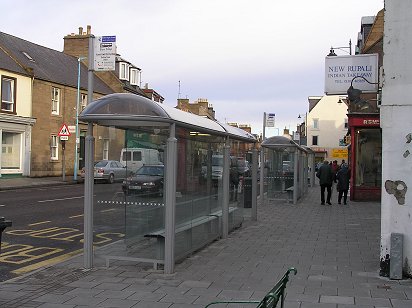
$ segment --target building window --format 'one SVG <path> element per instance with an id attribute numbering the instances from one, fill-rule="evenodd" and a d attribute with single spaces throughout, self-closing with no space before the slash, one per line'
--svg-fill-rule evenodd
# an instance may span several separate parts
<path id="1" fill-rule="evenodd" d="M 138 76 L 139 78 L 138 71 L 138 70 L 134 68 L 131 68 L 130 71 L 130 84 L 133 85 L 138 85 L 139 83 Z"/>
<path id="2" fill-rule="evenodd" d="M 58 160 L 58 136 L 54 135 L 52 135 L 51 138 L 51 160 Z"/>
<path id="3" fill-rule="evenodd" d="M 59 114 L 60 96 L 60 89 L 58 88 L 52 87 L 52 114 L 57 115 Z"/>
<path id="4" fill-rule="evenodd" d="M 354 140 L 355 144 L 354 146 L 355 152 L 354 161 L 355 171 L 355 186 L 372 187 L 381 187 L 382 173 L 382 138 L 380 129 L 370 129 L 366 128 L 357 130 Z"/>
<path id="5" fill-rule="evenodd" d="M 82 111 L 87 105 L 87 94 L 85 94 L 81 93 L 80 96 L 80 110 Z"/>
<path id="6" fill-rule="evenodd" d="M 313 119 L 313 129 L 319 129 L 319 119 Z"/>
<path id="7" fill-rule="evenodd" d="M 318 145 L 318 136 L 312 136 L 312 145 Z"/>
<path id="8" fill-rule="evenodd" d="M 120 62 L 120 66 L 119 79 L 124 80 L 129 80 L 129 66 L 128 64 L 124 62 Z"/>
<path id="9" fill-rule="evenodd" d="M 22 135 L 21 133 L 7 132 L 3 131 L 1 135 L 2 151 L 0 156 L 1 158 L 1 169 L 8 169 L 19 170 L 21 167 L 21 150 L 22 144 L 21 146 Z"/>
<path id="10" fill-rule="evenodd" d="M 345 120 L 344 124 L 344 128 L 347 129 L 348 127 L 348 120 L 346 117 L 345 119 L 344 122 Z"/>
<path id="11" fill-rule="evenodd" d="M 1 80 L 1 111 L 5 112 L 16 113 L 15 99 L 16 87 L 16 79 L 4 76 L 3 76 Z"/>
<path id="12" fill-rule="evenodd" d="M 109 149 L 109 141 L 108 139 L 104 139 L 103 142 L 103 160 L 108 160 L 109 158 L 108 159 Z"/>

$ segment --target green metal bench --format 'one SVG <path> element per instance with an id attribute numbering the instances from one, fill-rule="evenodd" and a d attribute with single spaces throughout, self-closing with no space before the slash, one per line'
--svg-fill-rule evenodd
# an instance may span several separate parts
<path id="1" fill-rule="evenodd" d="M 283 276 L 276 284 L 265 296 L 261 301 L 250 300 L 238 301 L 240 300 L 220 301 L 216 301 L 208 304 L 205 308 L 213 305 L 222 304 L 233 304 L 231 303 L 240 304 L 258 304 L 255 308 L 272 308 L 276 307 L 280 299 L 281 306 L 279 307 L 283 308 L 284 306 L 285 293 L 286 285 L 289 280 L 289 275 L 292 271 L 296 276 L 297 270 L 291 266 Z"/>

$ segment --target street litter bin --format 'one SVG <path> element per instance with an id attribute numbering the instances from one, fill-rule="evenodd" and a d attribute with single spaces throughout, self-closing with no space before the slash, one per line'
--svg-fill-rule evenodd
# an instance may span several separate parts
<path id="1" fill-rule="evenodd" d="M 1 252 L 2 235 L 2 234 L 5 229 L 6 228 L 12 226 L 12 222 L 8 220 L 4 220 L 6 219 L 4 217 L 0 217 L 0 254 Z"/>
<path id="2" fill-rule="evenodd" d="M 244 180 L 244 208 L 251 208 L 252 206 L 252 178 L 250 177 L 245 177 Z"/>

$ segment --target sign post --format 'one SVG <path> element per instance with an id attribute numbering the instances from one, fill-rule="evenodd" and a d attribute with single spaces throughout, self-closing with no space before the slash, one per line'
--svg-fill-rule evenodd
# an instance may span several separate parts
<path id="1" fill-rule="evenodd" d="M 63 124 L 60 129 L 58 135 L 60 138 L 61 143 L 62 147 L 62 179 L 64 183 L 66 181 L 65 174 L 66 173 L 65 166 L 65 142 L 69 139 L 67 138 L 71 135 L 69 130 L 66 124 Z"/>

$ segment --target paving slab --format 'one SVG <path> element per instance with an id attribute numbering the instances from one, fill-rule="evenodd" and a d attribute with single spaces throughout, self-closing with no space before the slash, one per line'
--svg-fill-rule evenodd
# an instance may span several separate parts
<path id="1" fill-rule="evenodd" d="M 94 269 L 87 271 L 82 270 L 82 255 L 55 265 L 0 284 L 0 307 L 119 307 L 170 308 L 203 307 L 210 302 L 227 298 L 261 300 L 288 268 L 294 266 L 298 271 L 297 276 L 291 275 L 288 285 L 285 308 L 368 308 L 389 307 L 393 308 L 412 307 L 412 280 L 407 279 L 395 281 L 379 276 L 380 203 L 376 202 L 350 202 L 349 206 L 321 206 L 319 200 L 319 185 L 308 189 L 308 194 L 295 205 L 274 200 L 258 206 L 258 218 L 257 222 L 246 219 L 242 227 L 229 234 L 228 238 L 214 242 L 176 265 L 174 275 L 164 275 L 160 270 L 154 271 L 151 265 L 133 264 L 129 262 L 114 262 L 108 269 L 102 260 L 97 260 Z M 112 251 L 117 246 L 111 246 Z"/>

